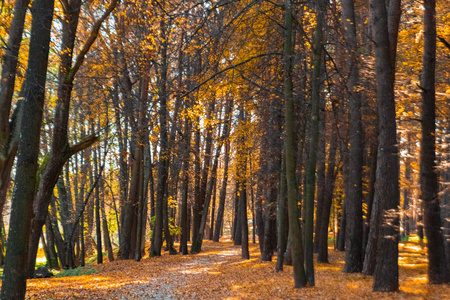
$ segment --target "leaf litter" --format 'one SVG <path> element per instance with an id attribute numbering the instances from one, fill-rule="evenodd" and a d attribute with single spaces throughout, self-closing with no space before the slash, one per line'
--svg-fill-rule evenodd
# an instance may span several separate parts
<path id="1" fill-rule="evenodd" d="M 375 293 L 371 291 L 373 277 L 360 274 L 347 274 L 342 272 L 346 253 L 334 251 L 330 247 L 329 264 L 315 263 L 316 287 L 309 287 L 301 289 L 294 289 L 292 266 L 284 266 L 284 272 L 275 272 L 276 255 L 273 262 L 261 262 L 258 244 L 250 244 L 250 260 L 242 260 L 240 246 L 233 246 L 232 241 L 222 241 L 218 243 L 204 241 L 201 254 L 190 255 L 169 255 L 167 251 L 162 257 L 145 258 L 138 262 L 131 260 L 119 260 L 89 267 L 98 270 L 94 274 L 70 277 L 28 280 L 26 299 L 117 299 L 121 300 L 136 299 L 269 299 L 416 299 L 443 299 L 450 295 L 450 285 L 427 285 L 427 268 L 426 252 L 414 243 L 400 243 L 400 293 Z"/>

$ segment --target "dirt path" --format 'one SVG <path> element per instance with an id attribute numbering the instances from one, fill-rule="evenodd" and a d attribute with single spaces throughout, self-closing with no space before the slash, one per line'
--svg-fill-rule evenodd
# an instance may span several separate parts
<path id="1" fill-rule="evenodd" d="M 423 251 L 410 245 L 404 248 L 400 260 L 401 292 L 394 294 L 371 293 L 372 278 L 361 274 L 342 274 L 344 254 L 330 250 L 330 264 L 316 264 L 316 287 L 297 290 L 293 289 L 292 268 L 287 266 L 284 272 L 274 272 L 275 262 L 260 262 L 258 245 L 251 245 L 251 259 L 243 262 L 240 257 L 240 247 L 233 246 L 231 242 L 212 243 L 205 240 L 202 253 L 196 255 L 174 256 L 164 255 L 158 258 L 144 259 L 140 262 L 130 261 L 117 261 L 96 266 L 98 272 L 92 275 L 60 278 L 30 280 L 28 284 L 27 299 L 117 299 L 121 300 L 136 299 L 310 299 L 418 299 L 422 298 L 442 299 L 450 294 L 450 286 L 433 287 L 426 284 L 426 262 Z"/>

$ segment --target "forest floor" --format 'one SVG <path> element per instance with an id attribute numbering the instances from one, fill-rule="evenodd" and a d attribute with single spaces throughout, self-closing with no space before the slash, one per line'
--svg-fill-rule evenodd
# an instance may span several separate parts
<path id="1" fill-rule="evenodd" d="M 300 289 L 293 289 L 292 267 L 286 265 L 283 272 L 275 272 L 276 256 L 273 262 L 262 262 L 259 256 L 259 245 L 250 243 L 251 260 L 242 260 L 240 246 L 234 246 L 230 240 L 217 243 L 204 240 L 202 253 L 194 255 L 178 255 L 170 256 L 167 251 L 162 257 L 142 259 L 140 263 L 133 260 L 108 262 L 101 265 L 94 265 L 86 268 L 96 270 L 95 274 L 68 277 L 44 279 L 33 279 L 28 281 L 27 299 L 192 299 L 365 299 L 443 299 L 450 295 L 450 285 L 432 286 L 427 284 L 427 261 L 425 251 L 416 243 L 400 243 L 400 293 L 371 293 L 372 277 L 359 274 L 346 274 L 342 272 L 344 261 L 344 253 L 335 251 L 330 248 L 330 264 L 315 264 L 316 276 L 316 287 Z"/>

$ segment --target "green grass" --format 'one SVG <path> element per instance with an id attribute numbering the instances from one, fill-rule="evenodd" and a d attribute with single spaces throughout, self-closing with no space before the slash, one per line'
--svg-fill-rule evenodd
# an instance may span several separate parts
<path id="1" fill-rule="evenodd" d="M 85 267 L 78 267 L 78 268 L 59 271 L 52 270 L 52 273 L 53 271 L 55 277 L 58 278 L 72 276 L 90 275 L 98 272 L 97 271 L 97 270 L 91 268 Z"/>

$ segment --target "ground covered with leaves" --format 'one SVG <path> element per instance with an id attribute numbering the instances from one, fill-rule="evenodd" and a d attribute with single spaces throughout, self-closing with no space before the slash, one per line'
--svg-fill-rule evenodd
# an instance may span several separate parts
<path id="1" fill-rule="evenodd" d="M 344 254 L 330 249 L 330 264 L 316 264 L 316 287 L 300 289 L 293 289 L 292 267 L 287 266 L 283 272 L 274 272 L 276 262 L 262 262 L 259 256 L 259 248 L 257 244 L 250 244 L 251 260 L 240 259 L 240 246 L 233 246 L 231 241 L 216 243 L 205 241 L 203 245 L 203 252 L 195 255 L 165 255 L 155 258 L 145 258 L 140 263 L 133 260 L 109 262 L 102 265 L 93 265 L 87 269 L 95 269 L 96 273 L 87 275 L 28 280 L 27 299 L 178 299 L 362 299 L 366 298 L 377 299 L 443 299 L 450 295 L 450 285 L 434 286 L 428 285 L 426 274 L 427 263 L 425 251 L 416 243 L 401 243 L 400 248 L 400 293 L 371 293 L 372 277 L 359 274 L 346 274 L 342 272 L 344 261 Z"/>

